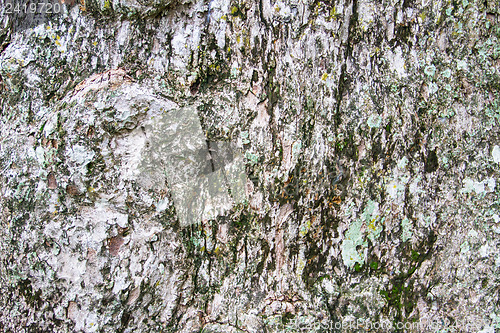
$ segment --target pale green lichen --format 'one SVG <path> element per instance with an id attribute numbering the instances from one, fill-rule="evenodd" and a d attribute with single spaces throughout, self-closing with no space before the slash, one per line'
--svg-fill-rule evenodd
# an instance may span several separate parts
<path id="1" fill-rule="evenodd" d="M 401 222 L 402 232 L 402 241 L 405 242 L 410 239 L 411 239 L 412 235 L 412 225 L 409 219 L 405 217 Z"/>
<path id="2" fill-rule="evenodd" d="M 254 165 L 258 163 L 259 157 L 258 155 L 248 152 L 246 152 L 245 155 L 246 158 L 251 165 Z"/>
<path id="3" fill-rule="evenodd" d="M 295 156 L 297 156 L 299 153 L 302 147 L 302 145 L 301 141 L 296 141 L 292 146 L 292 154 Z"/>
<path id="4" fill-rule="evenodd" d="M 370 128 L 376 128 L 380 127 L 381 123 L 382 123 L 382 119 L 378 114 L 374 114 L 369 117 L 367 123 Z"/>
<path id="5" fill-rule="evenodd" d="M 424 72 L 425 74 L 432 77 L 432 75 L 433 77 L 436 71 L 436 67 L 434 65 L 430 65 L 425 67 Z"/>
<path id="6" fill-rule="evenodd" d="M 240 137 L 241 139 L 243 144 L 248 144 L 250 143 L 249 136 L 249 132 L 247 131 L 243 131 L 240 133 Z"/>
<path id="7" fill-rule="evenodd" d="M 342 258 L 344 263 L 347 267 L 352 268 L 357 262 L 361 264 L 364 260 L 364 255 L 358 252 L 357 247 L 358 246 L 366 247 L 367 245 L 366 241 L 364 241 L 363 233 L 361 232 L 361 228 L 363 225 L 363 221 L 358 219 L 353 222 L 350 226 L 348 230 L 345 235 L 344 241 L 342 243 Z"/>
<path id="8" fill-rule="evenodd" d="M 347 267 L 352 268 L 357 263 L 363 264 L 365 256 L 364 251 L 368 245 L 367 241 L 364 239 L 366 234 L 372 241 L 378 237 L 382 229 L 382 221 L 378 221 L 379 217 L 379 203 L 370 200 L 367 204 L 360 218 L 355 220 L 350 226 L 345 235 L 344 241 L 342 243 L 342 258 L 344 263 Z"/>
<path id="9" fill-rule="evenodd" d="M 467 254 L 470 250 L 470 246 L 468 241 L 464 241 L 461 245 L 460 248 L 460 252 L 463 254 Z"/>

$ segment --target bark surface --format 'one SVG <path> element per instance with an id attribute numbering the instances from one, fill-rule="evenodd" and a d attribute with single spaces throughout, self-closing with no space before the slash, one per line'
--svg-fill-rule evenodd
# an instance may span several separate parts
<path id="1" fill-rule="evenodd" d="M 67 0 L 63 12 L 38 25 L 17 24 L 3 6 L 0 16 L 0 330 L 20 332 L 206 332 L 361 331 L 435 331 L 449 329 L 489 332 L 500 329 L 500 184 L 500 4 L 495 0 L 428 1 L 354 0 L 317 1 L 167 0 L 82 0 L 79 4 Z M 180 223 L 175 188 L 165 170 L 175 170 L 158 162 L 167 129 L 158 119 L 177 110 L 194 110 L 207 142 L 225 142 L 239 148 L 247 178 L 242 202 L 221 202 L 215 215 L 205 215 L 192 224 Z"/>

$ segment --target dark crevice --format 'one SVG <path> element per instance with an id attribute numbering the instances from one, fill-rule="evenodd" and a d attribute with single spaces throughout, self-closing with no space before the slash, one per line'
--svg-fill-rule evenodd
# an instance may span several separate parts
<path id="1" fill-rule="evenodd" d="M 357 0 L 353 0 L 352 8 L 352 12 L 349 20 L 348 35 L 348 41 L 346 47 L 346 53 L 345 60 L 347 60 L 347 57 L 352 57 L 352 53 L 354 45 L 358 42 L 357 30 L 358 16 L 358 4 Z"/>
<path id="2" fill-rule="evenodd" d="M 336 103 L 337 103 L 336 108 L 336 112 L 334 120 L 334 125 L 336 129 L 338 128 L 341 122 L 341 105 L 345 88 L 345 81 L 347 80 L 346 75 L 346 63 L 344 62 L 341 67 L 341 72 L 337 86 Z M 337 150 L 336 147 L 335 150 Z M 337 153 L 337 151 L 334 152 Z"/>
<path id="3" fill-rule="evenodd" d="M 8 43 L 2 44 L 0 46 L 0 54 L 4 52 L 6 48 L 10 45 L 10 42 L 6 42 Z"/>
<path id="4" fill-rule="evenodd" d="M 347 59 L 352 56 L 353 47 L 357 42 L 355 37 L 357 28 L 358 12 L 358 4 L 357 0 L 353 0 L 352 7 L 352 12 L 349 21 L 347 44 L 345 45 L 345 49 L 343 62 L 341 66 L 341 72 L 337 86 L 336 101 L 336 112 L 335 116 L 334 121 L 335 128 L 338 128 L 341 122 L 341 105 L 343 97 L 349 83 L 347 72 Z M 335 148 L 335 153 L 337 153 L 337 148 Z"/>
<path id="5" fill-rule="evenodd" d="M 190 89 L 191 94 L 194 95 L 198 92 L 200 86 L 201 80 L 199 76 L 198 76 L 195 81 L 191 84 Z"/>
<path id="6" fill-rule="evenodd" d="M 259 3 L 259 14 L 261 22 L 263 22 L 266 28 L 268 28 L 268 24 L 266 20 L 263 15 L 263 0 L 260 0 Z"/>
<path id="7" fill-rule="evenodd" d="M 436 152 L 435 150 L 428 152 L 426 159 L 425 158 L 424 170 L 426 173 L 430 173 L 435 171 L 437 170 L 439 166 L 437 157 Z"/>

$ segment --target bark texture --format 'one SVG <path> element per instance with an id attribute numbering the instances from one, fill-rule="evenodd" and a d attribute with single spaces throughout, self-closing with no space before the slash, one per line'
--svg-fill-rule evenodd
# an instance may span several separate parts
<path id="1" fill-rule="evenodd" d="M 258 1 L 228 0 L 83 0 L 42 24 L 18 30 L 2 8 L 0 21 L 0 330 L 22 332 L 267 332 L 334 331 L 361 331 L 360 323 L 392 323 L 389 329 L 370 327 L 375 331 L 421 331 L 447 330 L 493 332 L 500 327 L 500 184 L 500 24 L 498 0 L 410 0 Z M 152 161 L 151 147 L 164 138 L 158 115 L 186 108 L 196 111 L 207 142 L 227 142 L 239 147 L 245 164 L 247 198 L 191 225 L 180 224 L 166 171 Z"/>

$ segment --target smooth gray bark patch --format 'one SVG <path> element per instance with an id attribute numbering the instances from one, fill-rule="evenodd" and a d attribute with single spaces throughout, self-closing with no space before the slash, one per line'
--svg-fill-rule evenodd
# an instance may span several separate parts
<path id="1" fill-rule="evenodd" d="M 192 106 L 168 111 L 153 118 L 150 125 L 145 125 L 145 131 L 148 135 L 148 144 L 142 158 L 142 168 L 165 174 L 168 183 L 171 187 L 172 194 L 180 224 L 185 227 L 209 219 L 214 219 L 238 203 L 245 199 L 245 170 L 240 158 L 234 160 L 233 153 L 236 157 L 237 151 L 232 152 L 231 144 L 222 142 L 208 142 L 203 132 L 196 109 Z M 230 196 L 229 189 L 234 195 Z"/>

